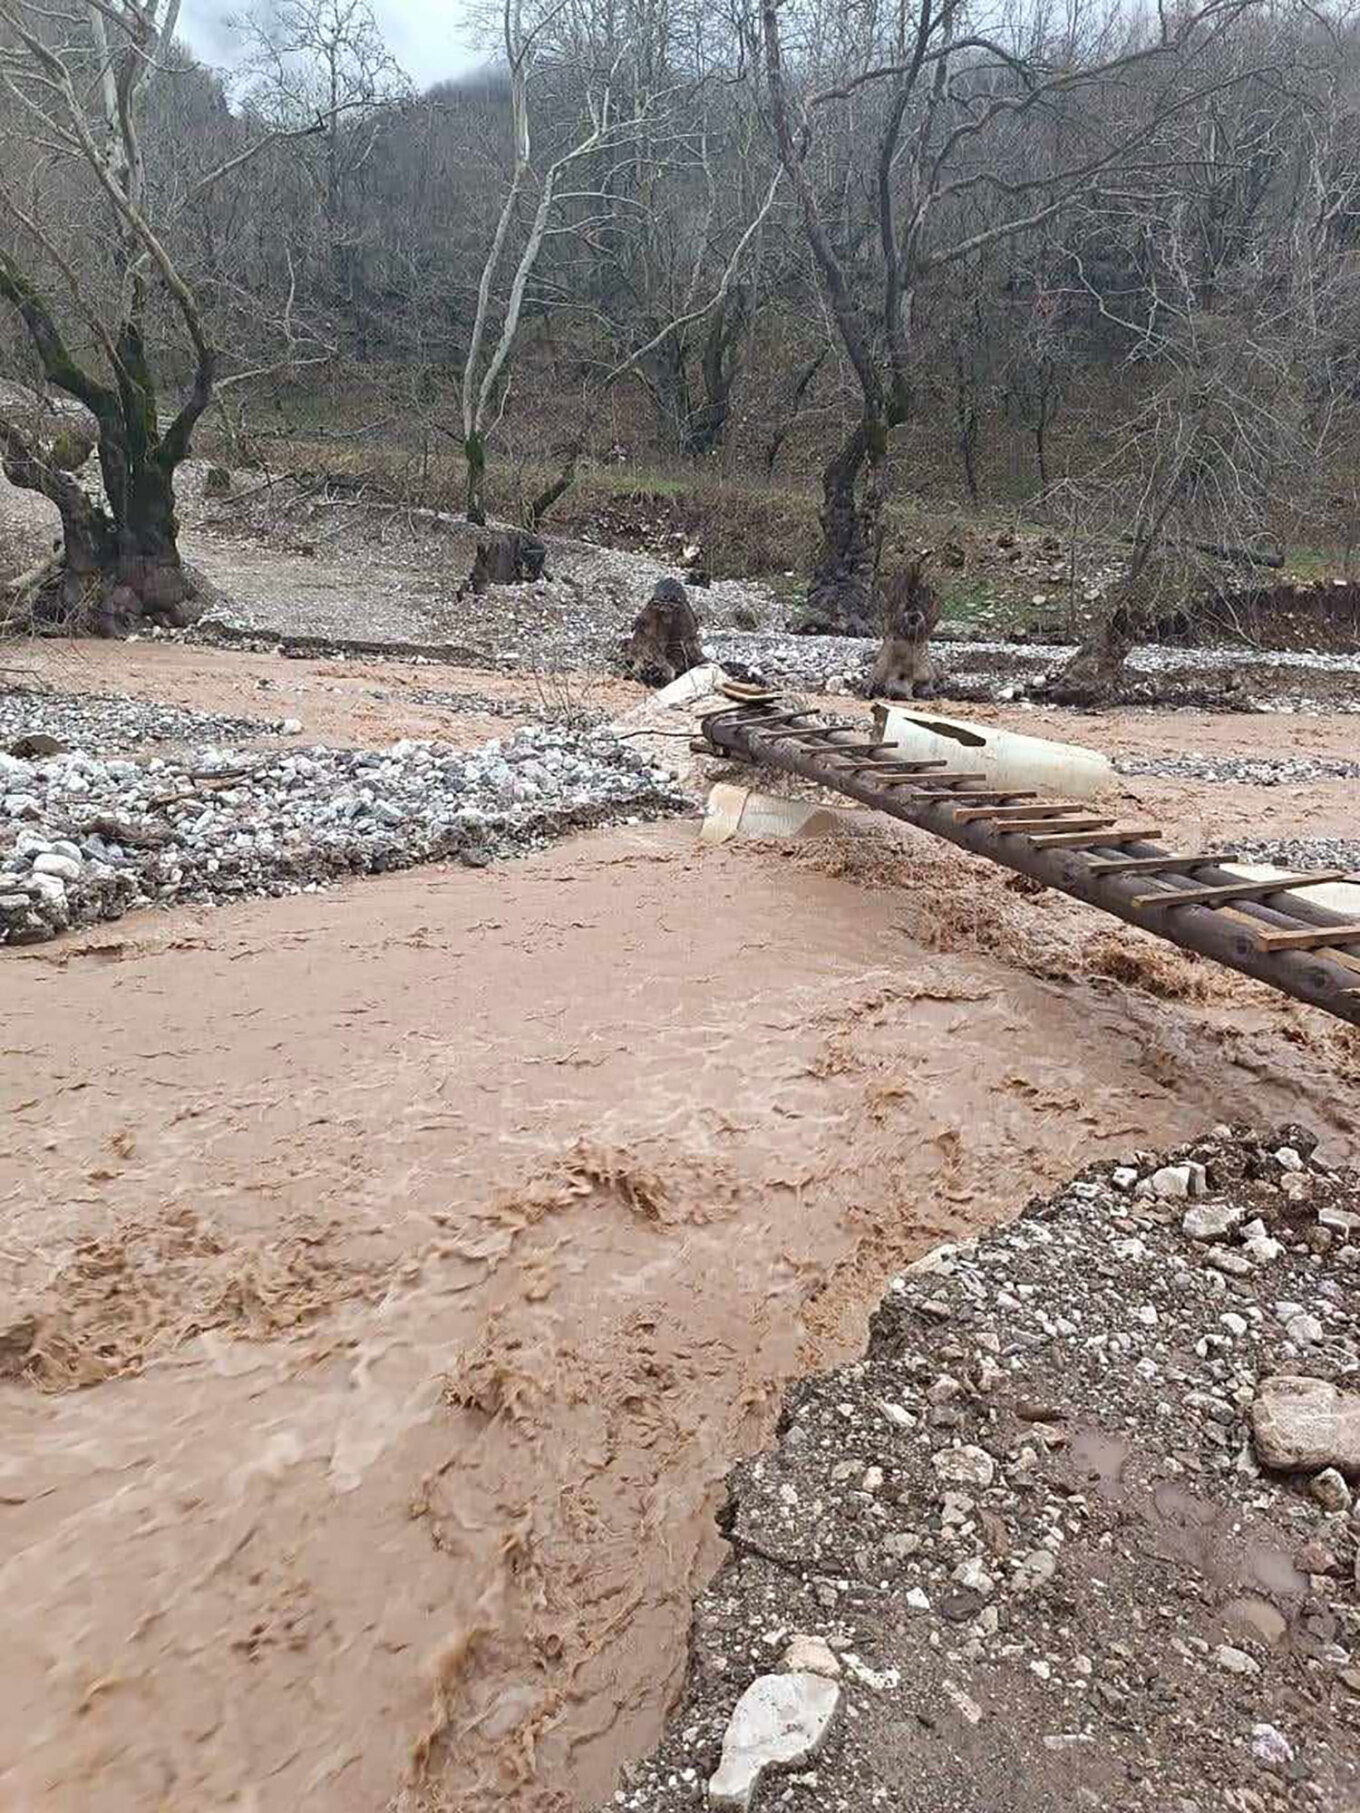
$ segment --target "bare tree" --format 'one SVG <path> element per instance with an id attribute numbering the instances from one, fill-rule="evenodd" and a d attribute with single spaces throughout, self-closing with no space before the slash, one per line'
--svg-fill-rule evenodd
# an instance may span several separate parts
<path id="1" fill-rule="evenodd" d="M 1165 608 L 1189 616 L 1239 590 L 1253 566 L 1281 564 L 1275 538 L 1316 481 L 1341 418 L 1354 409 L 1354 369 L 1338 349 L 1354 345 L 1360 305 L 1350 228 L 1336 229 L 1360 201 L 1360 168 L 1352 151 L 1336 160 L 1336 70 L 1319 85 L 1297 41 L 1274 49 L 1272 78 L 1247 80 L 1186 123 L 1172 182 L 1125 194 L 1100 237 L 1129 241 L 1139 278 L 1118 295 L 1088 275 L 1078 254 L 1078 277 L 1100 317 L 1122 336 L 1137 403 L 1098 461 L 1069 484 L 1084 520 L 1123 540 L 1128 550 L 1119 578 L 1081 646 L 1043 690 L 1060 701 L 1091 703 L 1110 697 L 1129 655 Z"/>
<path id="2" fill-rule="evenodd" d="M 269 0 L 230 22 L 248 47 L 241 70 L 242 104 L 272 126 L 290 133 L 294 155 L 307 180 L 318 212 L 326 281 L 333 303 L 347 312 L 358 328 L 358 356 L 365 356 L 369 314 L 364 295 L 363 245 L 375 222 L 361 210 L 360 185 L 395 105 L 410 96 L 410 82 L 388 49 L 367 0 Z M 288 224 L 295 243 L 301 245 L 304 223 L 295 219 Z"/>
<path id="3" fill-rule="evenodd" d="M 1065 330 L 1065 293 L 1027 274 L 1022 320 L 1002 378 L 1005 413 L 1030 438 L 1035 459 L 1036 502 L 1042 502 L 1050 485 L 1048 452 L 1049 434 L 1061 412 L 1071 371 L 1070 349 Z"/>
<path id="4" fill-rule="evenodd" d="M 880 516 L 889 481 L 890 435 L 910 419 L 914 407 L 917 299 L 927 279 L 991 245 L 1014 240 L 1055 220 L 1102 175 L 1152 141 L 1159 121 L 1187 104 L 1203 53 L 1252 0 L 1212 0 L 1162 21 L 1149 38 L 1115 37 L 1111 23 L 1069 8 L 1061 31 L 1051 31 L 1043 11 L 1018 20 L 1009 34 L 978 28 L 964 0 L 923 0 L 913 13 L 894 14 L 887 31 L 858 29 L 861 42 L 844 52 L 839 80 L 805 95 L 789 72 L 779 0 L 762 0 L 760 31 L 773 128 L 825 292 L 861 395 L 860 417 L 823 472 L 823 542 L 801 627 L 868 634 L 875 622 L 874 588 Z M 874 196 L 875 271 L 872 286 L 859 281 L 809 163 L 818 121 L 832 108 L 853 106 L 868 92 L 878 97 L 877 121 L 864 180 Z M 1127 92 L 1116 107 L 1096 107 L 1101 89 L 1149 64 L 1166 65 L 1159 80 L 1146 82 L 1136 120 L 1127 124 Z M 982 228 L 970 227 L 958 204 L 980 189 L 995 199 L 999 217 Z"/>
<path id="5" fill-rule="evenodd" d="M 535 70 L 550 14 L 534 23 L 526 22 L 523 0 L 505 0 L 502 18 L 513 142 L 513 169 L 482 269 L 460 385 L 462 436 L 466 465 L 466 514 L 472 522 L 485 523 L 485 477 L 487 445 L 506 400 L 510 360 L 520 328 L 527 290 L 558 212 L 569 203 L 590 205 L 601 199 L 594 189 L 570 192 L 563 186 L 571 171 L 624 142 L 640 125 L 639 115 L 621 116 L 614 106 L 614 66 L 585 84 L 582 100 L 583 119 L 562 150 L 540 171 L 535 168 L 531 103 Z M 517 258 L 512 241 L 522 205 L 530 211 Z M 502 297 L 497 288 L 507 271 L 510 281 Z"/>
<path id="6" fill-rule="evenodd" d="M 65 548 L 56 591 L 67 612 L 113 632 L 145 614 L 182 622 L 190 591 L 178 556 L 173 477 L 212 393 L 218 360 L 196 297 L 152 220 L 139 120 L 144 86 L 175 26 L 178 0 L 106 0 L 69 15 L 23 0 L 0 4 L 0 81 L 44 158 L 30 163 L 30 184 L 0 180 L 0 204 L 14 229 L 10 247 L 0 248 L 0 296 L 20 318 L 47 383 L 84 406 L 96 422 L 104 501 L 98 502 L 11 419 L 5 424 L 6 470 L 13 483 L 42 492 L 60 512 Z M 187 396 L 163 427 L 146 332 L 154 298 L 167 304 L 191 350 L 193 373 Z M 93 219 L 103 224 L 104 243 L 66 251 L 58 240 L 60 216 L 49 207 L 40 183 L 47 166 L 68 182 L 72 172 L 93 180 Z M 91 350 L 83 362 L 75 357 L 51 293 L 41 288 L 35 272 L 43 266 L 65 293 L 65 309 Z M 100 258 L 108 260 L 108 291 L 98 288 Z"/>

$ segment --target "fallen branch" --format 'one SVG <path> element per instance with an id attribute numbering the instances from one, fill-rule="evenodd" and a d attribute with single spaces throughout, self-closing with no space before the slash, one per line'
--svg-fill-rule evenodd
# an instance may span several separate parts
<path id="1" fill-rule="evenodd" d="M 1164 544 L 1166 552 L 1173 553 L 1191 550 L 1228 562 L 1257 565 L 1273 569 L 1284 567 L 1284 555 L 1235 545 L 1196 541 L 1185 543 L 1169 541 Z M 1125 532 L 1118 537 L 1122 543 L 1132 545 L 1138 539 L 1132 532 Z"/>

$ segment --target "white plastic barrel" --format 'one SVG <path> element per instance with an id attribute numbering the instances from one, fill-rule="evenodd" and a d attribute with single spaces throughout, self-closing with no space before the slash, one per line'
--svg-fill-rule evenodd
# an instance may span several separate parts
<path id="1" fill-rule="evenodd" d="M 707 843 L 722 843 L 735 836 L 760 840 L 780 841 L 825 836 L 836 830 L 852 828 L 863 815 L 850 810 L 829 808 L 802 800 L 772 796 L 725 782 L 713 785 L 707 800 L 700 839 Z"/>
<path id="2" fill-rule="evenodd" d="M 1032 788 L 1076 799 L 1093 799 L 1113 783 L 1114 775 L 1108 757 L 1080 746 L 1027 736 L 984 725 L 943 718 L 927 711 L 878 705 L 874 715 L 877 737 L 894 745 L 904 760 L 947 761 L 954 768 L 983 775 L 991 786 Z"/>

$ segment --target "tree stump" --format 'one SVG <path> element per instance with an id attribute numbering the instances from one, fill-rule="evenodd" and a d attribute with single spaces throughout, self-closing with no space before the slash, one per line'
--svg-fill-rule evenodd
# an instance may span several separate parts
<path id="1" fill-rule="evenodd" d="M 662 687 L 704 661 L 698 621 L 684 585 L 672 578 L 659 580 L 652 595 L 638 615 L 621 651 L 624 671 L 644 684 Z"/>
<path id="2" fill-rule="evenodd" d="M 938 620 L 941 605 L 937 594 L 924 577 L 924 567 L 929 555 L 921 554 L 884 586 L 882 604 L 884 635 L 871 676 L 870 689 L 872 696 L 903 700 L 926 696 L 932 689 L 936 673 L 929 654 L 929 641 Z"/>
<path id="3" fill-rule="evenodd" d="M 479 539 L 468 584 L 473 594 L 481 595 L 493 584 L 515 584 L 535 581 L 543 576 L 547 555 L 547 545 L 538 537 L 521 530 L 508 530 Z"/>

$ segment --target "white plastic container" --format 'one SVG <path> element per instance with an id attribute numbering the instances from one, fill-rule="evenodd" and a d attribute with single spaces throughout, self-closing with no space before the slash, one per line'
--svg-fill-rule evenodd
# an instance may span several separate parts
<path id="1" fill-rule="evenodd" d="M 1094 799 L 1115 782 L 1110 760 L 1097 752 L 1074 745 L 1026 736 L 984 725 L 943 718 L 927 711 L 878 705 L 873 715 L 878 738 L 893 744 L 904 760 L 947 761 L 954 768 L 983 775 L 991 786 L 1029 788 L 1073 799 Z"/>
<path id="2" fill-rule="evenodd" d="M 773 796 L 727 783 L 716 783 L 709 792 L 700 836 L 705 843 L 722 843 L 735 836 L 759 840 L 784 841 L 829 835 L 832 831 L 857 828 L 857 817 L 862 824 L 864 815 L 796 799 Z"/>

